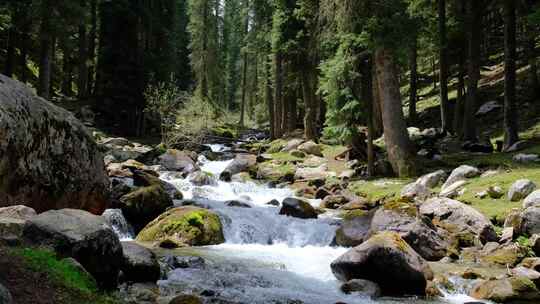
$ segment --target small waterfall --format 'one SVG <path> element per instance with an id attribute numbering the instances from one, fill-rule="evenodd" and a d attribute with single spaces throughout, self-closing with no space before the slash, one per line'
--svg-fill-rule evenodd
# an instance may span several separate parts
<path id="1" fill-rule="evenodd" d="M 112 227 L 114 231 L 118 236 L 121 241 L 128 240 L 132 240 L 135 236 L 134 230 L 133 230 L 132 226 L 128 223 L 120 209 L 107 209 L 102 215 L 110 226 Z"/>

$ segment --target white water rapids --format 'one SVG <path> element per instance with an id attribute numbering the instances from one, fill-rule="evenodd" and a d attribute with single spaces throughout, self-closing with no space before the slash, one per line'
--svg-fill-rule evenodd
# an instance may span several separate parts
<path id="1" fill-rule="evenodd" d="M 177 269 L 170 272 L 167 279 L 158 282 L 162 294 L 193 293 L 210 292 L 220 299 L 231 301 L 226 303 L 290 303 L 327 304 L 340 302 L 352 304 L 381 303 L 464 303 L 474 300 L 461 294 L 447 294 L 445 298 L 438 301 L 426 301 L 415 299 L 383 299 L 373 300 L 357 295 L 345 295 L 339 291 L 339 283 L 331 272 L 330 263 L 348 250 L 347 248 L 330 247 L 339 223 L 337 219 L 323 215 L 315 220 L 298 219 L 279 215 L 279 208 L 266 204 L 273 199 L 280 201 L 295 194 L 289 189 L 278 189 L 251 182 L 235 182 L 227 183 L 219 181 L 211 186 L 195 186 L 186 179 L 176 178 L 174 174 L 162 173 L 161 178 L 177 187 L 184 195 L 185 200 L 194 200 L 196 204 L 213 210 L 219 214 L 223 224 L 226 243 L 222 245 L 174 250 L 168 254 L 204 256 L 208 266 L 202 269 L 198 268 Z M 231 161 L 217 161 L 211 162 L 200 158 L 201 169 L 217 177 Z M 222 202 L 234 200 L 249 204 L 252 208 L 228 207 Z M 184 201 L 175 201 L 175 205 L 181 205 Z M 212 150 L 219 150 L 219 146 L 212 146 Z"/>

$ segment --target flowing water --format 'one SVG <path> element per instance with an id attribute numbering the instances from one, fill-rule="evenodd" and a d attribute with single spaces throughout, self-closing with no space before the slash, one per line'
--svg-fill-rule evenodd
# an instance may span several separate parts
<path id="1" fill-rule="evenodd" d="M 214 185 L 198 187 L 192 184 L 186 179 L 175 178 L 178 175 L 164 172 L 161 178 L 177 187 L 184 194 L 186 201 L 174 201 L 179 206 L 187 202 L 214 210 L 221 218 L 224 228 L 226 243 L 220 245 L 167 251 L 166 254 L 172 254 L 204 257 L 208 267 L 198 268 L 177 269 L 170 272 L 167 279 L 158 282 L 162 294 L 169 295 L 180 293 L 205 293 L 238 303 L 291 303 L 324 304 L 343 302 L 353 304 L 382 303 L 464 303 L 474 300 L 461 294 L 447 293 L 444 298 L 437 301 L 427 301 L 416 299 L 383 299 L 373 300 L 357 295 L 345 295 L 339 291 L 339 283 L 331 272 L 330 263 L 348 250 L 330 246 L 339 223 L 338 219 L 323 215 L 318 219 L 306 220 L 278 215 L 280 208 L 266 204 L 274 199 L 280 202 L 286 198 L 294 195 L 290 189 L 279 189 L 251 182 L 235 182 L 227 183 L 215 180 Z M 231 161 L 209 162 L 202 156 L 199 160 L 202 170 L 217 177 Z M 230 200 L 235 200 L 249 204 L 252 208 L 228 207 L 223 203 Z M 220 150 L 220 146 L 212 146 L 212 150 Z M 311 203 L 317 205 L 317 201 Z"/>

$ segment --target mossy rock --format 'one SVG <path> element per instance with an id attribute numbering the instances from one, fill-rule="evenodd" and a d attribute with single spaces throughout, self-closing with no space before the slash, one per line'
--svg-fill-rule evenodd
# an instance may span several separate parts
<path id="1" fill-rule="evenodd" d="M 126 219 L 133 224 L 136 231 L 139 231 L 143 228 L 151 221 L 160 215 L 168 208 L 173 206 L 173 201 L 165 189 L 160 183 L 148 186 L 139 188 L 125 195 L 120 198 L 120 206 Z"/>
<path id="2" fill-rule="evenodd" d="M 536 301 L 540 299 L 540 293 L 533 282 L 529 279 L 525 277 L 512 277 L 498 280 L 482 281 L 477 284 L 473 289 L 470 295 L 478 299 L 483 299 L 493 301 L 499 303 L 517 302 L 524 301 L 522 302 L 531 301 L 530 303 L 537 303 Z"/>
<path id="3" fill-rule="evenodd" d="M 482 261 L 489 264 L 500 265 L 504 266 L 508 265 L 512 267 L 516 265 L 520 262 L 526 257 L 528 253 L 528 248 L 524 247 L 517 244 L 513 244 L 508 246 L 502 247 L 496 250 L 481 258 Z"/>
<path id="4" fill-rule="evenodd" d="M 210 132 L 216 136 L 227 138 L 236 138 L 238 134 L 237 130 L 232 126 L 225 125 L 223 126 L 219 126 L 213 127 Z"/>
<path id="5" fill-rule="evenodd" d="M 278 139 L 271 142 L 268 149 L 267 148 L 266 153 L 277 153 L 281 151 L 284 148 L 287 143 L 288 142 L 282 139 Z"/>
<path id="6" fill-rule="evenodd" d="M 225 242 L 221 222 L 217 214 L 208 210 L 196 207 L 188 206 L 171 209 L 164 213 L 146 226 L 137 236 L 137 241 L 146 242 L 161 242 L 165 241 L 169 244 L 173 243 L 179 246 L 200 246 L 221 244 Z"/>
<path id="7" fill-rule="evenodd" d="M 398 199 L 400 200 L 393 200 L 388 202 L 383 205 L 384 210 L 390 210 L 398 213 L 407 215 L 411 217 L 416 217 L 417 215 L 417 210 L 415 206 L 410 203 L 406 200 Z"/>

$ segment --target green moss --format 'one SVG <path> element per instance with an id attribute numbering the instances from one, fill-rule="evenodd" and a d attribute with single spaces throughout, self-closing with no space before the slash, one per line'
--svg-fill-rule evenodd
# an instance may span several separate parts
<path id="1" fill-rule="evenodd" d="M 279 139 L 275 140 L 270 143 L 268 148 L 266 152 L 269 153 L 275 153 L 279 152 L 284 148 L 287 143 L 287 141 L 283 139 Z"/>
<path id="2" fill-rule="evenodd" d="M 291 162 L 300 161 L 303 159 L 299 157 L 287 152 L 277 152 L 275 153 L 271 153 L 267 155 L 273 160 L 285 163 L 287 162 Z"/>
<path id="3" fill-rule="evenodd" d="M 352 220 L 352 219 L 366 216 L 368 213 L 367 211 L 361 210 L 352 210 L 348 211 L 342 212 L 341 217 L 346 220 Z"/>
<path id="4" fill-rule="evenodd" d="M 359 196 L 364 197 L 374 202 L 391 200 L 397 196 L 405 185 L 411 182 L 411 180 L 405 179 L 380 179 L 375 181 L 363 181 L 353 182 L 349 184 L 348 189 L 349 190 Z"/>
<path id="5" fill-rule="evenodd" d="M 521 276 L 516 276 L 518 277 L 514 277 L 510 278 L 510 282 L 512 286 L 512 289 L 516 292 L 524 292 L 537 291 L 536 285 L 529 279 L 525 277 Z"/>
<path id="6" fill-rule="evenodd" d="M 408 202 L 399 200 L 392 200 L 394 201 L 389 201 L 385 203 L 383 207 L 384 207 L 385 210 L 390 210 L 401 214 L 405 214 L 411 217 L 416 217 L 417 213 L 417 211 L 416 207 Z"/>
<path id="7" fill-rule="evenodd" d="M 216 126 L 211 129 L 211 133 L 217 136 L 227 138 L 235 138 L 238 136 L 238 132 L 236 128 L 234 126 L 230 125 L 222 125 L 220 126 Z"/>

